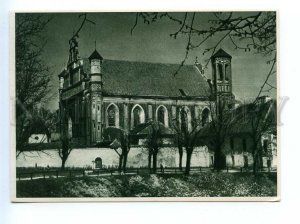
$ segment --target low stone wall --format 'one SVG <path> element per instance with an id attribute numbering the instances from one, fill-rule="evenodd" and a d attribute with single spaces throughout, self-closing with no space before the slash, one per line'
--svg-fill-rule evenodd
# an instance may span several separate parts
<path id="1" fill-rule="evenodd" d="M 118 166 L 118 156 L 116 152 L 112 149 L 108 148 L 85 148 L 83 149 L 73 149 L 66 163 L 66 167 L 93 167 L 95 159 L 99 156 L 102 160 L 102 165 L 106 167 Z M 16 165 L 18 167 L 32 167 L 36 166 L 43 167 L 59 167 L 61 163 L 57 150 L 45 150 L 42 152 L 35 151 L 27 152 L 27 156 L 21 155 L 17 158 Z M 158 167 L 162 164 L 164 166 L 171 167 L 175 167 L 179 165 L 179 156 L 177 148 L 166 147 L 159 150 L 157 161 Z M 128 156 L 127 167 L 146 167 L 148 164 L 148 153 L 147 149 L 141 148 L 131 148 Z M 205 147 L 200 147 L 195 149 L 192 157 L 191 166 L 201 166 L 206 167 L 210 166 L 212 162 L 211 158 L 212 154 L 208 152 Z M 186 156 L 184 152 L 183 159 L 183 166 L 185 166 L 186 160 Z"/>
<path id="2" fill-rule="evenodd" d="M 94 167 L 94 162 L 97 157 L 101 157 L 103 167 L 116 167 L 118 164 L 118 155 L 113 149 L 107 148 L 84 148 L 82 149 L 74 149 L 71 153 L 66 163 L 66 167 L 81 167 L 83 168 Z M 16 165 L 18 167 L 35 167 L 36 165 L 40 167 L 60 167 L 61 163 L 61 159 L 59 158 L 57 150 L 45 150 L 42 152 L 35 151 L 27 152 L 27 156 L 21 155 L 17 158 Z M 177 148 L 166 147 L 161 149 L 158 154 L 157 162 L 158 168 L 161 164 L 165 167 L 179 167 L 179 156 Z M 148 152 L 146 148 L 135 147 L 130 150 L 128 156 L 127 167 L 147 167 L 148 163 Z M 197 147 L 194 151 L 191 162 L 191 166 L 209 167 L 213 165 L 214 158 L 212 153 L 207 150 L 207 147 Z M 245 163 L 245 155 L 247 158 L 249 167 L 251 167 L 254 162 L 250 153 L 244 154 L 226 155 L 226 163 L 228 167 L 244 167 Z M 273 168 L 277 166 L 276 157 L 274 157 L 271 164 Z M 186 155 L 184 152 L 182 163 L 185 167 L 186 159 Z M 264 167 L 267 167 L 267 158 L 263 158 L 263 163 Z M 233 161 L 233 157 L 234 155 L 234 163 Z"/>

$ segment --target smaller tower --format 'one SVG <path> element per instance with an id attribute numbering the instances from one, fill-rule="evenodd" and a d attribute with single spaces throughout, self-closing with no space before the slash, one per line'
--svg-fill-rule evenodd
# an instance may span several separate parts
<path id="1" fill-rule="evenodd" d="M 92 144 L 103 141 L 102 140 L 103 112 L 102 110 L 103 106 L 102 85 L 103 87 L 102 76 L 102 67 L 103 57 L 99 54 L 97 50 L 96 50 L 90 55 L 89 59 L 90 63 L 90 76 L 89 85 L 90 99 L 91 105 L 90 103 L 91 112 L 90 116 L 91 118 L 90 123 L 91 121 L 91 133 L 90 141 Z"/>
<path id="2" fill-rule="evenodd" d="M 102 72 L 101 74 L 102 67 L 103 57 L 99 54 L 97 50 L 96 50 L 90 55 L 89 59 L 91 68 L 91 81 L 102 81 Z"/>
<path id="3" fill-rule="evenodd" d="M 231 62 L 232 56 L 230 55 L 222 49 L 220 49 L 211 57 L 212 69 L 212 77 L 213 87 L 217 102 L 221 103 L 219 102 L 225 103 L 226 108 L 229 109 L 234 105 L 234 96 L 232 93 L 232 81 Z"/>

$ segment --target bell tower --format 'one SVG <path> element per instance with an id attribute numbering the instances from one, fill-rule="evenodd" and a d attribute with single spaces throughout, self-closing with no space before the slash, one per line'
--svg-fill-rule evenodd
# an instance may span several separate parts
<path id="1" fill-rule="evenodd" d="M 211 58 L 212 67 L 212 71 L 213 91 L 215 95 L 217 102 L 222 103 L 220 102 L 224 103 L 225 108 L 228 109 L 232 108 L 234 105 L 234 100 L 235 102 L 234 96 L 232 92 L 232 75 L 231 62 L 232 56 L 230 55 L 222 49 L 219 49 Z"/>
<path id="2" fill-rule="evenodd" d="M 89 59 L 90 65 L 90 79 L 89 83 L 90 101 L 91 112 L 90 116 L 91 118 L 90 123 L 91 121 L 90 129 L 91 127 L 90 133 L 91 133 L 90 137 L 91 139 L 90 140 L 92 144 L 97 143 L 102 141 L 103 116 L 103 97 L 102 92 L 103 88 L 102 75 L 102 67 L 103 57 L 99 54 L 97 50 L 93 50 L 95 51 L 90 55 Z"/>

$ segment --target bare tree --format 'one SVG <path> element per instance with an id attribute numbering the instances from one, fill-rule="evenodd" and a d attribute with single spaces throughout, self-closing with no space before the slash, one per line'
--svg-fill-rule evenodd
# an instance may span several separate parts
<path id="1" fill-rule="evenodd" d="M 253 173 L 256 174 L 259 168 L 262 167 L 262 157 L 263 153 L 262 148 L 262 137 L 267 134 L 274 133 L 276 136 L 276 101 L 271 100 L 267 102 L 259 102 L 263 99 L 259 99 L 247 105 L 242 105 L 242 107 L 245 107 L 244 113 L 240 116 L 237 116 L 235 123 L 235 125 L 243 126 L 249 129 L 250 138 L 252 142 L 252 146 L 253 168 Z"/>
<path id="2" fill-rule="evenodd" d="M 234 110 L 228 110 L 227 105 L 225 101 L 215 102 L 210 100 L 209 105 L 210 109 L 211 121 L 207 124 L 206 129 L 202 134 L 207 136 L 206 142 L 210 148 L 214 151 L 214 168 L 218 171 L 226 167 L 226 159 L 225 155 L 223 151 L 225 141 L 231 136 L 231 131 L 232 125 L 234 121 Z"/>
<path id="3" fill-rule="evenodd" d="M 61 138 L 61 147 L 58 148 L 58 152 L 59 156 L 61 159 L 61 169 L 63 170 L 65 169 L 65 165 L 68 158 L 70 154 L 73 149 L 73 148 L 70 143 L 70 140 L 67 135 L 62 135 Z"/>
<path id="4" fill-rule="evenodd" d="M 201 130 L 201 123 L 199 119 L 191 119 L 189 120 L 188 116 L 188 112 L 186 108 L 182 107 L 180 111 L 179 115 L 177 119 L 174 119 L 172 124 L 174 129 L 176 133 L 176 137 L 175 140 L 177 141 L 177 145 L 179 152 L 180 157 L 179 166 L 180 169 L 180 165 L 182 166 L 182 162 L 183 150 L 187 151 L 186 152 L 186 157 L 185 174 L 189 175 L 190 173 L 191 161 L 193 152 L 196 145 L 202 145 L 200 132 Z M 182 167 L 181 168 L 182 171 Z"/>
<path id="5" fill-rule="evenodd" d="M 183 171 L 182 165 L 183 153 L 184 152 L 183 147 L 183 143 L 184 139 L 182 138 L 182 134 L 180 129 L 179 128 L 176 132 L 175 136 L 174 137 L 174 142 L 177 147 L 179 156 L 179 170 L 182 171 Z"/>
<path id="6" fill-rule="evenodd" d="M 105 129 L 104 130 L 103 135 L 104 141 L 109 142 L 111 142 L 109 146 L 118 154 L 119 158 L 119 164 L 118 168 L 119 172 L 123 171 L 125 174 L 126 170 L 126 169 L 128 154 L 130 150 L 130 135 L 123 130 L 119 128 L 113 127 L 109 127 Z"/>
<path id="7" fill-rule="evenodd" d="M 21 13 L 16 15 L 16 23 L 15 38 L 16 56 L 15 60 L 16 64 L 16 144 L 17 156 L 19 156 L 26 148 L 27 143 L 33 123 L 32 114 L 35 106 L 45 100 L 47 95 L 50 78 L 49 68 L 42 59 L 42 53 L 46 42 L 43 33 L 50 20 L 38 14 L 33 14 Z"/>
<path id="8" fill-rule="evenodd" d="M 148 133 L 145 144 L 147 149 L 148 149 L 148 165 L 150 172 L 151 170 L 151 158 L 153 158 L 152 161 L 152 172 L 155 173 L 157 172 L 157 156 L 160 149 L 163 145 L 162 132 L 162 127 L 163 125 L 156 121 L 151 121 L 147 127 Z"/>
<path id="9" fill-rule="evenodd" d="M 265 80 L 261 87 L 257 97 L 261 95 L 262 92 L 269 92 L 276 87 L 269 82 L 271 76 L 276 74 L 276 44 L 276 12 L 266 11 L 262 12 L 207 12 L 206 14 L 209 18 L 207 22 L 208 26 L 203 24 L 203 18 L 200 16 L 205 13 L 188 12 L 184 13 L 152 12 L 140 12 L 136 13 L 136 18 L 131 31 L 132 34 L 140 21 L 148 25 L 156 22 L 160 20 L 165 20 L 178 25 L 178 29 L 174 32 L 169 34 L 171 38 L 186 37 L 187 41 L 185 50 L 185 55 L 178 68 L 174 73 L 174 77 L 185 63 L 191 50 L 199 50 L 204 55 L 209 54 L 206 60 L 204 68 L 207 68 L 211 57 L 220 46 L 220 45 L 226 41 L 232 44 L 235 49 L 247 52 L 252 52 L 266 56 L 266 62 L 271 65 L 269 72 L 266 76 Z"/>

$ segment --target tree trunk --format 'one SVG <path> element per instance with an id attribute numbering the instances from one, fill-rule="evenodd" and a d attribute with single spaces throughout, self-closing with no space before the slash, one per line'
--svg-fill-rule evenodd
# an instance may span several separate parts
<path id="1" fill-rule="evenodd" d="M 186 149 L 186 163 L 185 174 L 188 175 L 190 174 L 190 170 L 191 162 L 192 153 L 193 149 Z"/>
<path id="2" fill-rule="evenodd" d="M 122 167 L 123 157 L 124 156 L 123 153 L 119 156 L 119 160 L 118 171 L 121 172 L 122 171 Z"/>
<path id="3" fill-rule="evenodd" d="M 259 148 L 258 155 L 258 168 L 263 168 L 263 163 L 262 150 L 263 149 Z"/>
<path id="4" fill-rule="evenodd" d="M 183 154 L 183 150 L 182 146 L 178 146 L 179 154 L 179 170 L 182 171 L 182 162 Z"/>
<path id="5" fill-rule="evenodd" d="M 158 153 L 156 149 L 153 153 L 153 173 L 155 174 L 157 170 L 157 153 Z"/>
<path id="6" fill-rule="evenodd" d="M 126 173 L 126 167 L 127 163 L 128 153 L 127 149 L 124 149 L 124 153 L 123 164 L 123 172 Z"/>
<path id="7" fill-rule="evenodd" d="M 256 175 L 258 170 L 258 166 L 259 160 L 258 152 L 256 150 L 254 151 L 252 157 L 253 155 L 253 174 Z"/>
<path id="8" fill-rule="evenodd" d="M 226 166 L 226 158 L 224 154 L 222 153 L 221 148 L 222 147 L 217 147 L 215 151 L 214 158 L 214 170 L 215 168 L 218 172 L 219 171 L 225 168 Z"/>
<path id="9" fill-rule="evenodd" d="M 152 158 L 152 154 L 149 150 L 148 159 L 148 167 L 150 174 L 151 172 L 151 168 Z"/>
<path id="10" fill-rule="evenodd" d="M 65 169 L 65 165 L 67 158 L 63 157 L 62 160 L 61 169 L 64 170 Z"/>

